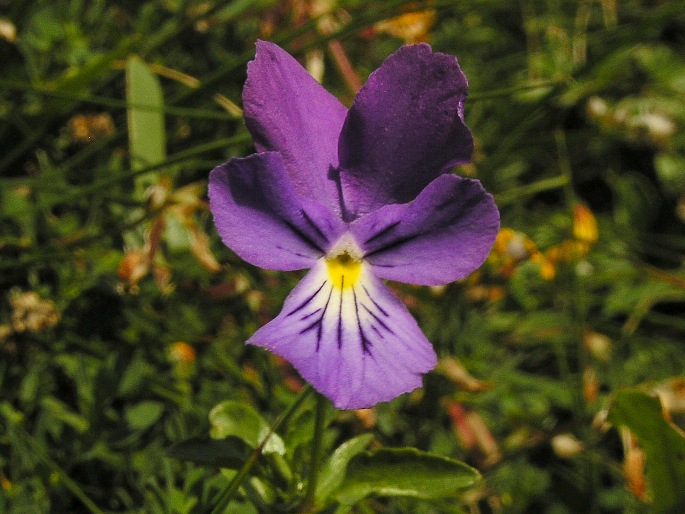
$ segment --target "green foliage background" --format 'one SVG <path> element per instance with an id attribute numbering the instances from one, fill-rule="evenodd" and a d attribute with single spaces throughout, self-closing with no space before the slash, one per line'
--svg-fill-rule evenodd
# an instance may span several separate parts
<path id="1" fill-rule="evenodd" d="M 206 178 L 213 166 L 254 151 L 240 116 L 240 93 L 256 38 L 273 40 L 308 64 L 323 64 L 323 84 L 349 106 L 354 94 L 350 79 L 363 79 L 404 42 L 400 28 L 392 35 L 382 23 L 406 12 L 433 13 L 424 33 L 436 51 L 457 55 L 471 86 L 465 117 L 477 141 L 473 163 L 456 171 L 480 179 L 495 196 L 509 237 L 475 276 L 440 289 L 395 286 L 444 360 L 439 370 L 426 376 L 424 389 L 365 413 L 326 411 L 323 449 L 334 455 L 323 466 L 316 507 L 333 511 L 400 513 L 506 512 L 601 513 L 683 512 L 682 434 L 675 426 L 685 414 L 685 131 L 685 2 L 616 0 L 426 1 L 208 1 L 0 1 L 0 512 L 202 512 L 211 508 L 272 423 L 294 402 L 302 385 L 288 365 L 242 342 L 275 314 L 300 275 L 266 272 L 245 264 L 221 244 L 206 208 Z M 309 397 L 287 419 L 226 512 L 297 512 L 308 480 L 315 402 Z M 477 485 L 440 483 L 432 493 L 418 487 L 428 473 L 460 473 L 459 465 L 446 457 L 466 462 L 484 475 Z M 639 491 L 640 477 L 671 476 L 673 481 Z M 649 473 L 628 458 L 644 447 Z M 598 240 L 577 231 L 592 224 L 597 219 Z M 647 397 L 659 393 L 667 421 Z M 197 443 L 169 455 L 169 447 L 182 441 Z M 369 485 L 379 470 L 387 475 L 382 487 Z M 609 421 L 627 425 L 637 437 L 605 421 L 614 400 Z M 354 70 L 340 71 L 340 50 Z M 406 470 L 416 473 L 416 488 L 407 483 Z M 630 395 L 615 397 L 618 390 L 638 386 Z"/>

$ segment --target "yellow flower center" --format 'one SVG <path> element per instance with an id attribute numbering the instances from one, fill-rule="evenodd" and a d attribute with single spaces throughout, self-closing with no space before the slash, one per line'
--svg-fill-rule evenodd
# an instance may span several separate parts
<path id="1" fill-rule="evenodd" d="M 326 259 L 327 266 L 330 279 L 334 287 L 344 290 L 353 286 L 359 278 L 361 271 L 361 261 L 355 259 L 345 252 L 334 257 Z"/>

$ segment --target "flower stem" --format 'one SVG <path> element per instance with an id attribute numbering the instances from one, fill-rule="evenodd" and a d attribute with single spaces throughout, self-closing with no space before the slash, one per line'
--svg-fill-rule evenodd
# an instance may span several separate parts
<path id="1" fill-rule="evenodd" d="M 302 514 L 315 512 L 315 495 L 318 481 L 318 477 L 322 454 L 322 442 L 325 425 L 325 414 L 327 403 L 327 399 L 320 394 L 317 394 L 316 413 L 314 431 L 314 435 L 312 445 L 312 455 L 310 463 L 309 478 L 305 495 L 300 511 Z"/>
<path id="2" fill-rule="evenodd" d="M 276 419 L 259 445 L 252 453 L 249 458 L 238 472 L 218 499 L 214 508 L 211 512 L 213 514 L 219 514 L 225 511 L 226 508 L 260 457 L 265 446 L 272 434 L 285 424 L 311 393 L 313 389 L 311 385 L 307 384 L 302 390 L 294 402 Z"/>

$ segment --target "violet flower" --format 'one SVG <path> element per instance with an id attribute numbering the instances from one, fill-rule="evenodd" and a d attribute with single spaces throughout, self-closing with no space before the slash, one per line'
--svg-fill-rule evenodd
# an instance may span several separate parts
<path id="1" fill-rule="evenodd" d="M 487 257 L 499 228 L 499 213 L 492 199 L 477 180 L 465 179 L 449 173 L 455 165 L 469 161 L 474 143 L 462 116 L 468 85 L 455 57 L 433 52 L 429 44 L 401 47 L 372 74 L 348 110 L 309 75 L 296 60 L 275 44 L 259 41 L 255 60 L 250 62 L 243 97 L 246 123 L 259 153 L 243 158 L 235 158 L 211 171 L 209 186 L 210 207 L 219 233 L 227 246 L 252 265 L 275 270 L 311 269 L 286 299 L 281 313 L 252 336 L 246 343 L 262 346 L 290 361 L 305 379 L 341 409 L 370 407 L 421 386 L 421 375 L 436 366 L 436 353 L 409 312 L 384 284 L 383 279 L 422 285 L 441 285 L 462 278 L 480 266 Z"/>

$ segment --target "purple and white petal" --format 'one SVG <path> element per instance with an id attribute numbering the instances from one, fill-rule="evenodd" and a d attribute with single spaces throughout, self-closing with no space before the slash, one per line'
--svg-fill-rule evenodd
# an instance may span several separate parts
<path id="1" fill-rule="evenodd" d="M 247 80 L 243 92 L 245 122 L 253 137 L 254 143 L 258 151 L 279 151 L 283 157 L 285 167 L 296 191 L 302 198 L 316 199 L 338 214 L 341 213 L 337 172 L 338 164 L 338 138 L 347 110 L 335 97 L 324 89 L 293 57 L 273 43 L 258 40 L 255 59 L 248 64 Z"/>
<path id="2" fill-rule="evenodd" d="M 345 227 L 338 217 L 316 201 L 310 200 L 303 204 L 297 195 L 285 171 L 281 157 L 277 152 L 267 152 L 240 159 L 234 159 L 214 169 L 209 177 L 209 193 L 210 207 L 217 229 L 225 244 L 247 262 L 266 269 L 289 270 L 309 268 L 338 240 Z"/>
<path id="3" fill-rule="evenodd" d="M 406 308 L 370 270 L 365 263 L 360 263 L 358 273 L 351 277 L 349 283 L 331 276 L 325 259 L 321 259 L 289 295 L 279 316 L 256 332 L 247 342 L 264 347 L 290 361 L 303 377 L 341 409 L 367 408 L 379 402 L 391 400 L 422 385 L 421 375 L 434 367 L 437 360 L 433 349 Z"/>
<path id="4" fill-rule="evenodd" d="M 399 205 L 389 205 L 356 220 L 350 226 L 350 230 L 364 254 L 364 260 L 372 266 L 374 274 L 381 278 L 420 285 L 436 285 L 445 284 L 464 277 L 479 267 L 487 257 L 499 230 L 499 213 L 492 196 L 485 191 L 479 181 L 446 174 L 437 178 L 426 187 L 413 202 Z"/>
<path id="5" fill-rule="evenodd" d="M 433 52 L 428 43 L 401 48 L 385 60 L 378 70 L 372 73 L 357 95 L 345 121 L 339 142 L 342 188 L 347 219 L 353 219 L 387 204 L 404 203 L 413 200 L 426 185 L 439 175 L 449 171 L 457 164 L 469 161 L 473 148 L 473 139 L 464 121 L 463 112 L 464 102 L 467 95 L 467 81 L 459 66 L 456 57 Z"/>

